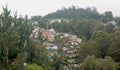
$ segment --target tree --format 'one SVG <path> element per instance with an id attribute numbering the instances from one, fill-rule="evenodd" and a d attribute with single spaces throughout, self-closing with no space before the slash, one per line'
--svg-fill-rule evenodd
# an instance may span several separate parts
<path id="1" fill-rule="evenodd" d="M 10 48 L 14 47 L 16 45 L 18 38 L 18 36 L 15 31 L 17 26 L 16 27 L 16 23 L 13 23 L 12 18 L 10 14 L 10 12 L 7 7 L 5 8 L 3 8 L 3 13 L 1 14 L 1 18 L 0 16 L 2 26 L 0 28 L 1 28 L 0 35 L 0 39 L 1 37 L 0 41 L 0 45 L 2 53 L 1 54 L 3 59 L 2 60 L 3 66 L 4 64 L 7 69 L 9 65 L 9 57 L 10 55 L 9 54 Z"/>
<path id="2" fill-rule="evenodd" d="M 97 56 L 100 57 L 104 58 L 107 54 L 107 51 L 111 43 L 111 35 L 108 33 L 101 31 L 98 31 L 94 32 L 91 39 L 95 41 L 97 44 L 97 46 L 95 46 L 99 49 L 98 50 Z"/>
<path id="3" fill-rule="evenodd" d="M 108 56 L 104 58 L 105 59 L 99 58 L 97 59 L 95 63 L 95 70 L 117 70 L 118 66 L 118 64 L 114 62 L 114 60 L 110 57 Z"/>
<path id="4" fill-rule="evenodd" d="M 87 56 L 83 61 L 80 66 L 80 70 L 95 70 L 95 60 L 96 60 L 95 56 L 91 55 L 93 56 Z"/>
<path id="5" fill-rule="evenodd" d="M 108 51 L 107 55 L 112 57 L 116 62 L 120 62 L 120 58 L 119 60 L 120 56 L 120 41 L 119 43 L 120 39 L 120 32 L 119 32 L 112 34 L 112 42 L 108 50 Z"/>
<path id="6" fill-rule="evenodd" d="M 82 42 L 80 46 L 79 55 L 79 59 L 81 63 L 87 56 L 93 55 L 96 55 L 97 51 L 97 46 L 96 48 L 97 44 L 95 41 L 91 40 L 87 42 Z"/>
<path id="7" fill-rule="evenodd" d="M 96 58 L 96 57 L 92 55 L 93 56 L 87 56 L 80 65 L 80 66 L 79 70 L 117 70 L 118 66 L 118 64 L 114 62 L 114 60 L 110 57 L 108 57 L 108 56 L 103 59 L 104 58 Z"/>
<path id="8" fill-rule="evenodd" d="M 98 21 L 94 20 L 87 20 L 83 19 L 85 20 L 80 20 L 76 21 L 76 24 L 75 22 L 73 26 L 75 29 L 75 31 L 74 31 L 76 35 L 81 35 L 87 37 L 87 39 L 90 39 L 92 35 L 92 34 L 95 30 L 96 26 L 100 23 Z"/>
<path id="9" fill-rule="evenodd" d="M 17 13 L 15 13 L 13 17 L 12 15 L 11 17 L 10 12 L 7 7 L 5 8 L 3 8 L 3 12 L 0 16 L 0 39 L 1 37 L 0 42 L 0 47 L 1 51 L 0 56 L 0 60 L 2 67 L 8 70 L 12 63 L 14 63 L 15 60 L 19 60 L 18 61 L 22 59 L 18 58 L 18 56 L 20 53 L 21 55 L 23 51 L 24 53 L 26 48 L 24 47 L 28 46 L 28 42 L 29 42 L 28 40 L 29 34 L 31 31 L 31 26 L 29 22 L 28 21 L 27 17 L 25 18 L 21 18 L 21 16 L 18 20 L 17 15 Z M 23 56 L 23 58 L 27 57 L 25 56 L 27 55 Z M 20 65 L 22 64 L 21 62 Z M 19 63 L 18 64 L 19 66 Z"/>
<path id="10" fill-rule="evenodd" d="M 120 25 L 120 19 L 117 24 L 119 27 Z"/>
<path id="11" fill-rule="evenodd" d="M 111 11 L 106 11 L 103 15 L 102 13 L 102 18 L 103 20 L 102 21 L 106 23 L 113 20 L 113 15 Z"/>
<path id="12" fill-rule="evenodd" d="M 111 24 L 107 24 L 105 28 L 106 32 L 113 32 L 114 26 L 110 23 Z"/>

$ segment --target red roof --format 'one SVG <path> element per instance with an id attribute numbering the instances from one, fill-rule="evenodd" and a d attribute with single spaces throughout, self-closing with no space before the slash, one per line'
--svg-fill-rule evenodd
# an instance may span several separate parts
<path id="1" fill-rule="evenodd" d="M 42 34 L 42 36 L 47 36 L 52 34 L 52 32 L 48 31 L 43 31 Z"/>

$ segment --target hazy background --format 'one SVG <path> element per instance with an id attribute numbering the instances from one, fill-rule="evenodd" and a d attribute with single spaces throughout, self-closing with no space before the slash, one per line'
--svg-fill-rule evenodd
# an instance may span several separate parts
<path id="1" fill-rule="evenodd" d="M 8 5 L 8 7 L 11 11 L 12 9 L 12 13 L 16 11 L 19 13 L 17 14 L 22 14 L 23 16 L 26 15 L 32 16 L 37 15 L 41 15 L 43 16 L 47 14 L 55 11 L 62 8 L 63 7 L 71 7 L 72 5 L 77 6 L 82 8 L 91 7 L 95 6 L 97 8 L 98 12 L 102 13 L 106 11 L 112 11 L 114 16 L 120 16 L 120 7 L 119 9 L 120 5 L 120 0 L 0 0 L 0 14 L 2 10 L 2 6 Z"/>

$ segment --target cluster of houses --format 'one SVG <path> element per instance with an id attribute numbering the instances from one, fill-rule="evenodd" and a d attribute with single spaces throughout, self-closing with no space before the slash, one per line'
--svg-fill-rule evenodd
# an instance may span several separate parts
<path id="1" fill-rule="evenodd" d="M 54 29 L 47 29 L 39 28 L 41 27 L 37 24 L 34 24 L 33 29 L 33 30 L 30 35 L 29 38 L 35 40 L 39 40 L 40 35 L 43 39 L 47 39 L 47 42 L 44 43 L 45 48 L 48 50 L 48 57 L 51 59 L 49 60 L 53 60 L 50 58 L 51 57 L 58 54 L 57 51 L 58 49 L 62 50 L 62 54 L 66 57 L 70 67 L 72 63 L 72 66 L 75 66 L 73 65 L 75 62 L 75 58 L 73 58 L 77 56 L 76 53 L 77 49 L 78 51 L 78 47 L 82 41 L 82 40 L 75 35 L 74 35 L 67 33 L 56 33 Z M 68 43 L 71 45 L 68 46 L 58 46 L 58 45 L 54 43 L 55 37 L 59 35 L 60 36 L 59 39 L 65 39 L 65 38 L 69 39 Z"/>
<path id="2" fill-rule="evenodd" d="M 30 34 L 29 38 L 32 39 L 37 39 L 41 36 L 43 39 L 46 38 L 50 41 L 54 41 L 55 32 L 54 29 L 50 29 L 48 30 L 43 28 L 39 28 L 41 27 L 37 24 L 34 24 L 32 33 Z"/>
<path id="3" fill-rule="evenodd" d="M 49 23 L 51 23 L 51 24 L 56 22 L 61 23 L 63 21 L 68 23 L 69 22 L 71 21 L 67 19 L 61 19 L 55 18 L 57 19 L 48 19 Z"/>
<path id="4" fill-rule="evenodd" d="M 76 59 L 77 60 L 75 57 L 77 56 L 76 52 L 78 51 L 80 44 L 82 41 L 83 40 L 79 38 L 75 35 L 72 35 L 68 33 L 64 33 L 61 37 L 60 35 L 60 38 L 68 38 L 69 39 L 68 44 L 69 42 L 69 46 L 62 47 L 63 54 L 67 59 L 68 65 L 64 65 L 67 66 L 65 68 L 69 67 L 73 67 L 74 66 L 75 67 L 77 63 Z"/>

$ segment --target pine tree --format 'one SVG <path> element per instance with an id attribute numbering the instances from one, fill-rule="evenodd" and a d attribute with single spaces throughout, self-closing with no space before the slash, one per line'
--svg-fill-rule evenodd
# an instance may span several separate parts
<path id="1" fill-rule="evenodd" d="M 1 23 L 2 27 L 1 25 L 0 38 L 1 38 L 0 41 L 0 46 L 2 50 L 0 51 L 2 51 L 3 61 L 2 62 L 4 66 L 8 68 L 9 64 L 9 49 L 14 46 L 15 46 L 17 39 L 18 39 L 16 33 L 15 35 L 15 30 L 14 26 L 11 25 L 13 25 L 12 18 L 10 15 L 10 12 L 7 7 L 5 8 L 3 8 L 3 14 L 2 12 L 0 19 L 1 19 Z"/>

